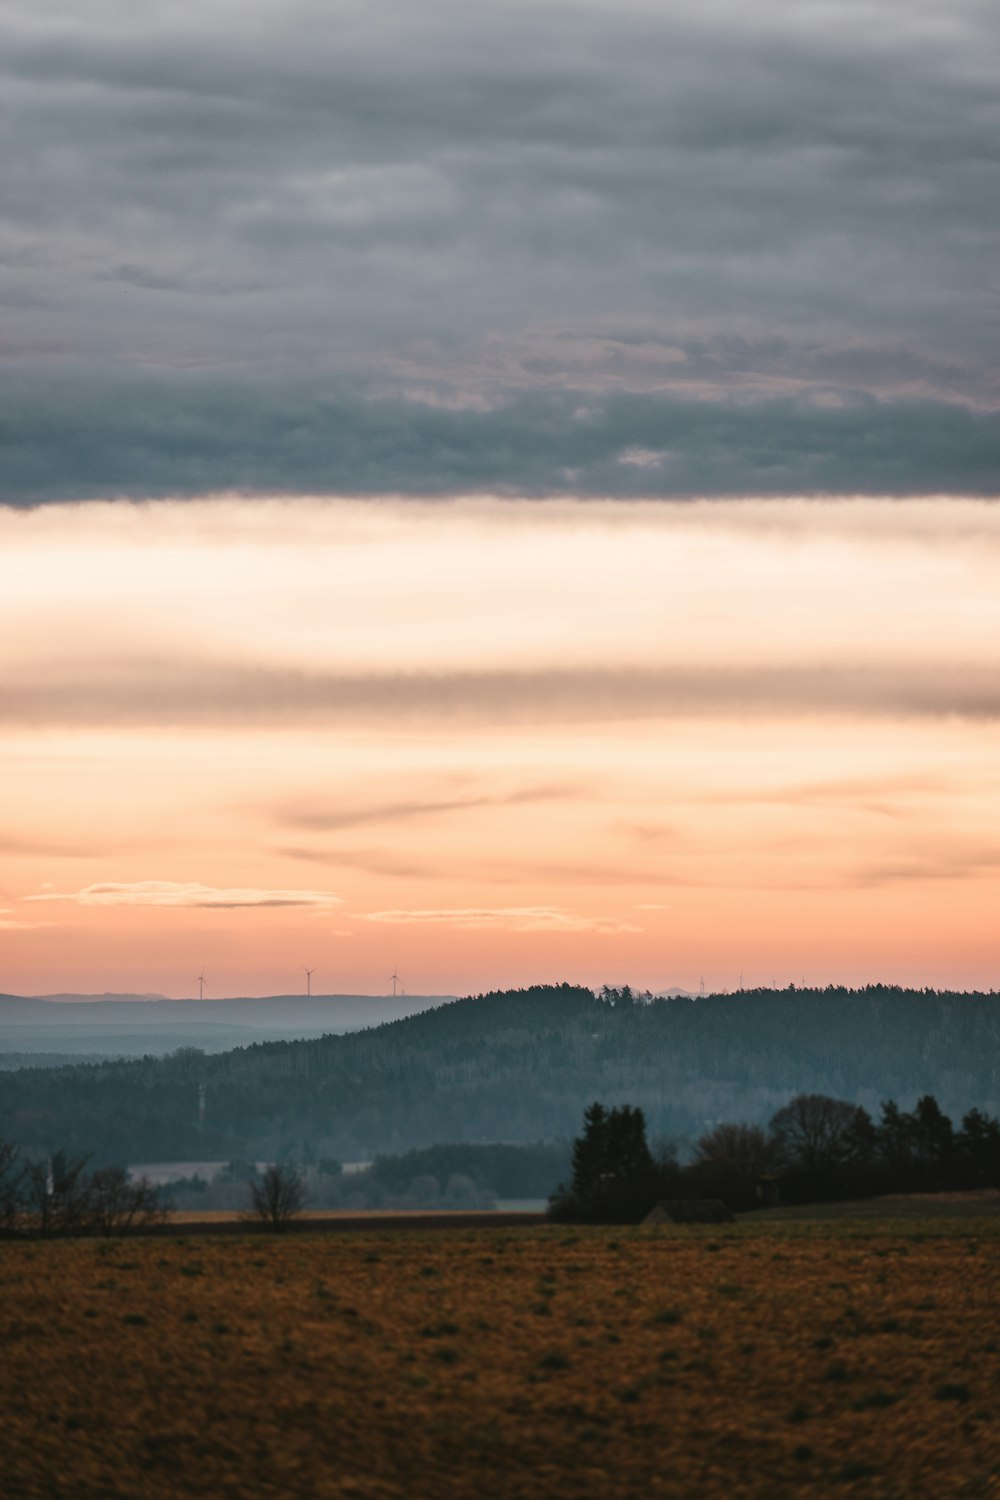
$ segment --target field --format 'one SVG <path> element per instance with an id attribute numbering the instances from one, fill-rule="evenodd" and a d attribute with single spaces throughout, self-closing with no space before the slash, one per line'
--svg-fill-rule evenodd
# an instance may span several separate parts
<path id="1" fill-rule="evenodd" d="M 1000 1216 L 925 1219 L 910 1212 L 897 1220 L 853 1219 L 656 1230 L 466 1229 L 338 1234 L 186 1236 L 183 1232 L 132 1240 L 0 1244 L 0 1401 L 4 1412 L 0 1484 L 5 1500 L 94 1500 L 98 1497 L 422 1497 L 815 1496 L 1000 1496 Z"/>

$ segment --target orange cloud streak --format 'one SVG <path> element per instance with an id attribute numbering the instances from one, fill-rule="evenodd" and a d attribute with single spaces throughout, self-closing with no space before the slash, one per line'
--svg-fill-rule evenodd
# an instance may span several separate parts
<path id="1" fill-rule="evenodd" d="M 991 985 L 1000 974 L 995 915 L 1000 875 L 1000 507 L 965 500 L 643 504 L 218 501 L 136 507 L 98 505 L 0 515 L 0 773 L 9 792 L 0 829 L 5 990 L 120 989 L 189 993 L 201 963 L 214 973 L 213 993 L 288 990 L 303 955 L 331 990 L 384 990 L 395 961 L 410 991 L 464 991 L 540 978 L 684 985 L 843 979 Z"/>

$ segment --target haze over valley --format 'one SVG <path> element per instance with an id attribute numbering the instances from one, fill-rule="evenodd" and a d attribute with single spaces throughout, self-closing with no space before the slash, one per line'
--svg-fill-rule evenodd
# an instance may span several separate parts
<path id="1" fill-rule="evenodd" d="M 57 1054 L 103 1057 L 161 1055 L 181 1047 L 197 1047 L 211 1053 L 267 1040 L 292 1040 L 354 1030 L 409 1016 L 455 998 L 450 996 L 286 995 L 178 1000 L 154 996 L 16 996 L 0 994 L 0 1068 L 32 1064 L 32 1054 L 45 1059 Z"/>

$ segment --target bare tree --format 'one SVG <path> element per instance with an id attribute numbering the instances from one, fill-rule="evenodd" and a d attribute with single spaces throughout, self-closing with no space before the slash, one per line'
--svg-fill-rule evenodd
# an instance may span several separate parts
<path id="1" fill-rule="evenodd" d="M 722 1198 L 732 1209 L 747 1209 L 756 1203 L 758 1186 L 781 1162 L 781 1148 L 776 1138 L 757 1125 L 721 1123 L 698 1139 L 691 1171 L 702 1192 Z"/>
<path id="2" fill-rule="evenodd" d="M 722 1123 L 700 1137 L 696 1145 L 695 1165 L 708 1173 L 735 1177 L 752 1184 L 761 1176 L 774 1170 L 780 1160 L 781 1148 L 777 1139 L 758 1125 Z"/>
<path id="3" fill-rule="evenodd" d="M 803 1094 L 795 1097 L 772 1117 L 771 1128 L 781 1145 L 787 1163 L 812 1172 L 835 1173 L 870 1158 L 874 1148 L 875 1132 L 871 1118 L 862 1107 L 823 1095 Z"/>
<path id="4" fill-rule="evenodd" d="M 250 1217 L 255 1217 L 274 1231 L 283 1230 L 303 1209 L 307 1197 L 305 1184 L 298 1169 L 287 1162 L 269 1165 L 261 1175 L 248 1181 L 251 1203 Z"/>
<path id="5" fill-rule="evenodd" d="M 159 1192 L 145 1176 L 132 1181 L 126 1169 L 120 1166 L 111 1166 L 93 1171 L 89 1180 L 87 1212 L 87 1221 L 105 1235 L 125 1234 L 136 1224 L 147 1225 L 164 1221 L 167 1212 L 161 1201 Z"/>
<path id="6" fill-rule="evenodd" d="M 99 1231 L 105 1234 L 126 1234 L 133 1226 L 163 1222 L 169 1210 L 161 1201 L 159 1192 L 145 1176 L 133 1182 L 124 1167 L 110 1166 L 86 1173 L 87 1155 L 59 1150 L 48 1157 L 24 1159 L 14 1144 L 0 1141 L 0 1232 L 53 1236 Z"/>
<path id="7" fill-rule="evenodd" d="M 17 1147 L 12 1143 L 0 1140 L 0 1232 L 13 1232 L 17 1227 L 19 1213 L 23 1196 L 25 1168 Z"/>
<path id="8" fill-rule="evenodd" d="M 89 1180 L 85 1172 L 89 1155 L 58 1150 L 49 1157 L 30 1161 L 26 1165 L 23 1182 L 23 1197 L 25 1212 L 25 1227 L 30 1231 L 43 1236 L 75 1233 L 86 1226 L 89 1201 Z"/>

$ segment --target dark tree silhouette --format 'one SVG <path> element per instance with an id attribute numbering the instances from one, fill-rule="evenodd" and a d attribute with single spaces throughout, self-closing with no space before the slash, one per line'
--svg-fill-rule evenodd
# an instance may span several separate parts
<path id="1" fill-rule="evenodd" d="M 15 1229 L 22 1200 L 25 1168 L 17 1147 L 12 1143 L 0 1140 L 0 1231 L 9 1233 Z"/>
<path id="2" fill-rule="evenodd" d="M 811 1174 L 837 1176 L 871 1158 L 875 1148 L 876 1132 L 870 1116 L 862 1107 L 819 1094 L 799 1094 L 775 1114 L 771 1121 L 771 1129 L 778 1141 L 786 1164 Z"/>
<path id="3" fill-rule="evenodd" d="M 86 1173 L 88 1154 L 57 1150 L 50 1157 L 29 1161 L 25 1170 L 22 1192 L 26 1228 L 42 1236 L 65 1235 L 79 1232 L 87 1227 L 90 1201 L 89 1194 L 90 1183 Z"/>
<path id="4" fill-rule="evenodd" d="M 721 1198 L 733 1209 L 753 1207 L 756 1201 L 756 1188 L 760 1179 L 772 1173 L 781 1164 L 782 1148 L 777 1138 L 760 1126 L 737 1123 L 722 1123 L 702 1135 L 697 1142 L 691 1173 L 704 1195 Z"/>
<path id="5" fill-rule="evenodd" d="M 573 1143 L 573 1190 L 578 1193 L 586 1192 L 599 1183 L 611 1180 L 628 1181 L 650 1170 L 654 1163 L 647 1143 L 645 1117 L 641 1109 L 626 1105 L 607 1110 L 597 1102 L 585 1109 L 583 1134 Z"/>
<path id="6" fill-rule="evenodd" d="M 609 1109 L 596 1102 L 585 1109 L 583 1134 L 572 1142 L 572 1183 L 558 1187 L 550 1199 L 549 1214 L 556 1219 L 627 1223 L 640 1221 L 659 1198 L 676 1195 L 682 1175 L 675 1161 L 669 1156 L 655 1162 L 647 1142 L 645 1117 L 641 1109 L 627 1105 Z"/>
<path id="7" fill-rule="evenodd" d="M 306 1188 L 299 1171 L 289 1163 L 270 1164 L 258 1177 L 250 1179 L 248 1183 L 252 1208 L 251 1217 L 255 1217 L 275 1231 L 283 1230 L 301 1212 L 306 1200 Z"/>
<path id="8" fill-rule="evenodd" d="M 933 1095 L 924 1095 L 918 1101 L 913 1114 L 913 1139 L 916 1158 L 921 1166 L 932 1173 L 948 1172 L 955 1149 L 954 1130 L 950 1119 L 945 1115 Z"/>
<path id="9" fill-rule="evenodd" d="M 878 1149 L 881 1168 L 892 1186 L 927 1191 L 960 1185 L 968 1178 L 974 1184 L 977 1173 L 970 1169 L 970 1158 L 978 1160 L 977 1150 L 963 1131 L 956 1133 L 950 1119 L 943 1112 L 934 1096 L 927 1094 L 920 1098 L 912 1112 L 904 1112 L 891 1100 L 883 1105 L 878 1134 Z M 989 1134 L 990 1117 L 974 1111 L 973 1134 L 983 1138 Z"/>
<path id="10" fill-rule="evenodd" d="M 956 1137 L 956 1151 L 963 1184 L 973 1187 L 1000 1187 L 1000 1121 L 978 1109 L 972 1109 L 963 1117 L 961 1129 Z"/>
<path id="11" fill-rule="evenodd" d="M 86 1216 L 92 1226 L 105 1235 L 125 1235 L 136 1224 L 148 1225 L 161 1222 L 167 1215 L 157 1190 L 145 1176 L 132 1180 L 124 1166 L 110 1166 L 96 1170 L 91 1174 L 88 1186 Z"/>

